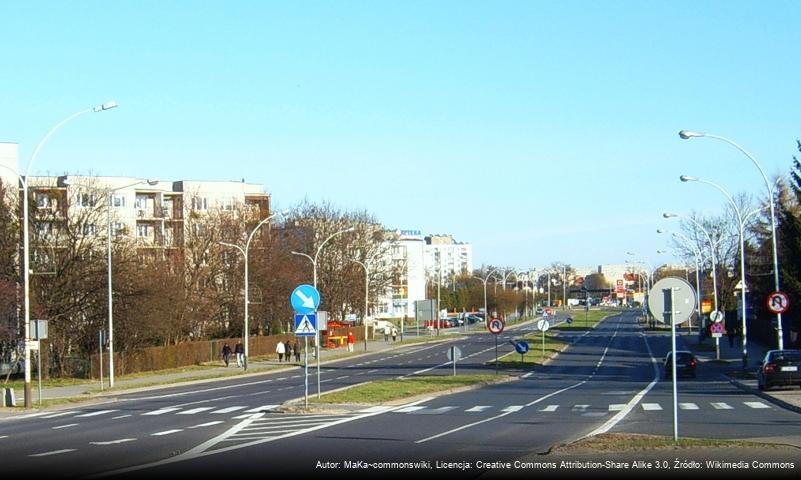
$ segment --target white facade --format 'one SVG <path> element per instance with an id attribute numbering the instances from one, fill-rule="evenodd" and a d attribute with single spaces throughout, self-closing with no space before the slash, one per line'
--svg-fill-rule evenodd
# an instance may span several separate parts
<path id="1" fill-rule="evenodd" d="M 379 296 L 376 302 L 377 306 L 374 317 L 379 319 L 386 318 L 401 318 L 405 316 L 413 319 L 415 315 L 414 302 L 425 299 L 424 238 L 419 231 L 405 230 L 397 230 L 389 253 L 389 258 L 383 260 L 392 265 L 396 273 L 393 280 L 390 290 Z"/>
<path id="2" fill-rule="evenodd" d="M 450 285 L 454 280 L 456 276 L 464 273 L 473 274 L 472 245 L 465 243 L 457 242 L 449 235 L 433 235 L 425 237 L 426 243 L 424 249 L 426 278 L 436 281 L 441 277 L 443 285 Z"/>

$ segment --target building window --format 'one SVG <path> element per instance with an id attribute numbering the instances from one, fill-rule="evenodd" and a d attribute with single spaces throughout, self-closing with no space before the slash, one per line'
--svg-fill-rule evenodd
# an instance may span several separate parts
<path id="1" fill-rule="evenodd" d="M 196 210 L 203 211 L 207 211 L 208 209 L 208 199 L 204 197 L 193 197 L 192 201 L 193 209 Z"/>
<path id="2" fill-rule="evenodd" d="M 126 196 L 117 194 L 112 196 L 112 206 L 116 208 L 124 208 L 126 205 Z"/>
<path id="3" fill-rule="evenodd" d="M 83 227 L 83 235 L 88 236 L 92 236 L 96 235 L 96 225 L 94 224 L 84 224 Z"/>
<path id="4" fill-rule="evenodd" d="M 120 222 L 114 222 L 112 226 L 113 234 L 116 235 L 120 235 L 125 233 L 125 231 L 126 227 L 124 223 Z"/>
<path id="5" fill-rule="evenodd" d="M 36 193 L 36 202 L 37 208 L 47 208 L 54 204 L 53 200 L 50 197 L 47 193 Z"/>
<path id="6" fill-rule="evenodd" d="M 76 202 L 77 206 L 82 207 L 94 207 L 96 203 L 96 198 L 95 194 L 91 193 L 78 193 L 76 196 Z"/>
<path id="7" fill-rule="evenodd" d="M 136 225 L 136 236 L 139 238 L 147 238 L 150 236 L 151 226 L 147 224 L 141 223 Z"/>

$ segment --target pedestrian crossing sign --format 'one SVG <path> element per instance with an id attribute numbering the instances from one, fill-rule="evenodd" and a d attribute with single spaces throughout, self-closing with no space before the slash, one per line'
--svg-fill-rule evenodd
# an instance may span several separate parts
<path id="1" fill-rule="evenodd" d="M 295 335 L 300 336 L 316 336 L 316 323 L 317 319 L 316 314 L 295 314 Z"/>

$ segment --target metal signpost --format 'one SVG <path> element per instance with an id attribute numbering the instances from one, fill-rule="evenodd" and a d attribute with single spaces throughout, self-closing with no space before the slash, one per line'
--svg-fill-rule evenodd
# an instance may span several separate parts
<path id="1" fill-rule="evenodd" d="M 537 327 L 542 333 L 542 359 L 544 362 L 545 356 L 545 333 L 550 327 L 550 322 L 546 319 L 542 319 L 537 322 Z"/>
<path id="2" fill-rule="evenodd" d="M 503 321 L 498 318 L 493 318 L 488 321 L 487 326 L 489 332 L 495 335 L 495 358 L 496 374 L 498 374 L 498 336 L 503 330 L 505 326 Z"/>
<path id="3" fill-rule="evenodd" d="M 649 293 L 648 306 L 653 316 L 661 323 L 671 322 L 671 356 L 673 411 L 673 433 L 674 441 L 678 441 L 678 420 L 677 416 L 678 406 L 677 396 L 676 325 L 688 321 L 696 307 L 696 297 L 695 292 L 691 285 L 683 279 L 674 277 L 667 277 L 656 282 Z"/>
<path id="4" fill-rule="evenodd" d="M 312 285 L 302 284 L 295 288 L 290 297 L 290 302 L 296 313 L 295 318 L 295 335 L 304 337 L 304 366 L 305 406 L 308 408 L 308 337 L 316 337 L 319 330 L 317 327 L 317 317 L 316 313 L 320 303 L 320 296 L 318 291 Z M 320 355 L 318 342 L 316 347 L 318 350 L 316 353 L 317 358 L 318 388 L 318 399 L 320 396 L 320 383 L 319 379 L 320 367 L 319 361 Z"/>
<path id="5" fill-rule="evenodd" d="M 456 364 L 458 360 L 462 358 L 462 352 L 457 346 L 453 345 L 447 350 L 447 357 L 449 361 L 452 361 L 453 367 L 453 376 L 456 376 Z"/>
<path id="6" fill-rule="evenodd" d="M 32 337 L 35 342 L 35 349 L 37 352 L 37 362 L 38 384 L 38 402 L 41 407 L 42 404 L 42 379 L 41 356 L 41 344 L 40 340 L 47 339 L 48 335 L 48 320 L 33 320 L 31 324 L 33 331 Z"/>
<path id="7" fill-rule="evenodd" d="M 723 326 L 722 322 L 724 318 L 724 314 L 721 312 L 716 310 L 710 314 L 710 319 L 714 322 L 710 327 L 710 332 L 715 339 L 716 353 L 716 360 L 720 360 L 720 339 L 723 333 Z"/>

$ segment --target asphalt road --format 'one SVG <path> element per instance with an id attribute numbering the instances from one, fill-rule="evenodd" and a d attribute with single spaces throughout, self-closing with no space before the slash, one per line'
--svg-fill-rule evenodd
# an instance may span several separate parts
<path id="1" fill-rule="evenodd" d="M 108 474 L 125 477 L 210 476 L 210 471 L 333 474 L 377 471 L 357 467 L 372 462 L 404 462 L 416 474 L 430 476 L 458 472 L 475 476 L 492 470 L 493 462 L 511 462 L 594 433 L 620 431 L 670 435 L 672 431 L 672 400 L 669 382 L 662 381 L 661 360 L 669 345 L 668 336 L 646 337 L 631 313 L 610 317 L 592 331 L 565 335 L 573 344 L 547 365 L 521 376 L 518 380 L 434 398 L 421 398 L 404 405 L 354 408 L 304 415 L 275 412 L 273 407 L 304 394 L 301 369 L 236 380 L 129 395 L 107 403 L 5 421 L 0 426 L 3 473 L 38 473 L 60 477 Z M 702 368 L 698 379 L 679 381 L 680 432 L 685 436 L 728 438 L 797 437 L 800 417 L 739 390 Z M 323 391 L 375 379 L 423 373 L 448 375 L 452 370 L 446 359 L 447 344 L 413 346 L 341 361 L 325 366 L 321 374 Z M 488 363 L 495 356 L 495 338 L 487 333 L 453 339 L 465 356 L 458 366 L 460 373 L 495 371 Z M 513 351 L 507 340 L 522 333 L 507 330 L 498 341 L 500 353 Z M 457 462 L 447 468 L 437 468 L 440 462 Z M 353 462 L 356 468 L 344 470 L 345 462 Z M 520 329 L 534 329 L 533 323 Z"/>

